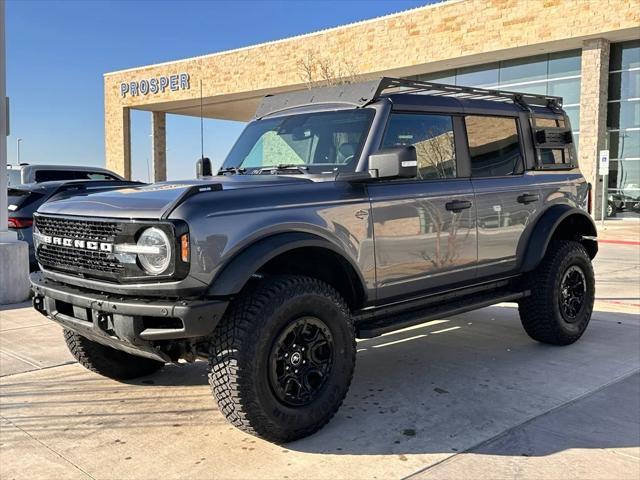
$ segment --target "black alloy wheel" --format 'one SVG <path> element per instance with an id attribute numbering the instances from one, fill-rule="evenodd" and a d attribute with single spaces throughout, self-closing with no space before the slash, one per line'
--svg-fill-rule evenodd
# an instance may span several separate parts
<path id="1" fill-rule="evenodd" d="M 284 405 L 295 406 L 306 405 L 314 401 L 322 390 L 331 372 L 334 358 L 333 338 L 329 329 L 323 321 L 315 317 L 302 317 L 291 322 L 282 332 L 275 341 L 270 354 L 270 382 L 276 396 Z"/>
<path id="2" fill-rule="evenodd" d="M 584 305 L 587 289 L 587 284 L 584 272 L 578 265 L 571 265 L 564 274 L 560 284 L 559 307 L 564 320 L 569 323 L 575 322 Z"/>

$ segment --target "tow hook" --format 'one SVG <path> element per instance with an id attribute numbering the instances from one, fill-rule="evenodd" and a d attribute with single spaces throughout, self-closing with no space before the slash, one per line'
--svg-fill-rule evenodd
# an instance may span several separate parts
<path id="1" fill-rule="evenodd" d="M 112 333 L 114 328 L 113 323 L 113 319 L 111 315 L 107 313 L 98 313 L 97 318 L 97 323 L 99 328 L 104 331 L 108 333 Z"/>
<path id="2" fill-rule="evenodd" d="M 34 309 L 38 311 L 40 313 L 44 315 L 46 315 L 46 311 L 45 306 L 44 297 L 40 295 L 34 295 L 32 302 Z"/>

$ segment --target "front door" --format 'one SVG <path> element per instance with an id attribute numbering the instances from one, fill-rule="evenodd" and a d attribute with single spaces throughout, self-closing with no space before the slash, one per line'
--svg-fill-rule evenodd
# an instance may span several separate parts
<path id="1" fill-rule="evenodd" d="M 469 178 L 459 178 L 454 132 L 454 124 L 462 126 L 461 120 L 447 115 L 404 113 L 392 113 L 383 142 L 382 148 L 411 145 L 416 147 L 418 159 L 418 176 L 414 179 L 390 180 L 370 184 L 368 188 L 372 206 L 378 299 L 382 304 L 401 297 L 407 297 L 444 286 L 474 279 L 477 259 L 476 215 L 472 185 Z"/>

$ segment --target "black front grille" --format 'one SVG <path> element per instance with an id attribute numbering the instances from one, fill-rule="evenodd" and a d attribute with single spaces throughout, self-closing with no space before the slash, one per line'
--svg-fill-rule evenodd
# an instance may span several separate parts
<path id="1" fill-rule="evenodd" d="M 117 259 L 113 253 L 86 249 L 69 247 L 40 242 L 36 252 L 39 263 L 49 269 L 93 276 L 116 276 L 124 270 L 124 265 Z M 92 221 L 36 215 L 35 224 L 40 235 L 70 239 L 111 243 L 115 242 L 117 237 L 123 230 L 122 225 L 115 222 Z"/>
<path id="2" fill-rule="evenodd" d="M 69 238 L 74 238 L 107 242 L 113 242 L 118 234 L 122 232 L 122 225 L 114 222 L 109 222 L 78 220 L 73 220 L 65 218 L 38 216 L 35 218 L 36 226 L 41 234 Z"/>
<path id="3" fill-rule="evenodd" d="M 113 255 L 109 253 L 84 250 L 75 250 L 71 248 L 49 245 L 41 245 L 38 250 L 38 259 L 42 264 L 51 268 L 70 271 L 87 271 L 117 273 L 121 271 L 124 267 Z"/>

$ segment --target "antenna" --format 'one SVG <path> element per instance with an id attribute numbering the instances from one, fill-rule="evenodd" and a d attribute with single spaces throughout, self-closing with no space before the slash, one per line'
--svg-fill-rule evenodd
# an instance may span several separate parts
<path id="1" fill-rule="evenodd" d="M 203 114 L 203 92 L 202 79 L 200 79 L 200 125 L 201 147 L 201 158 L 204 158 L 204 137 Z"/>

